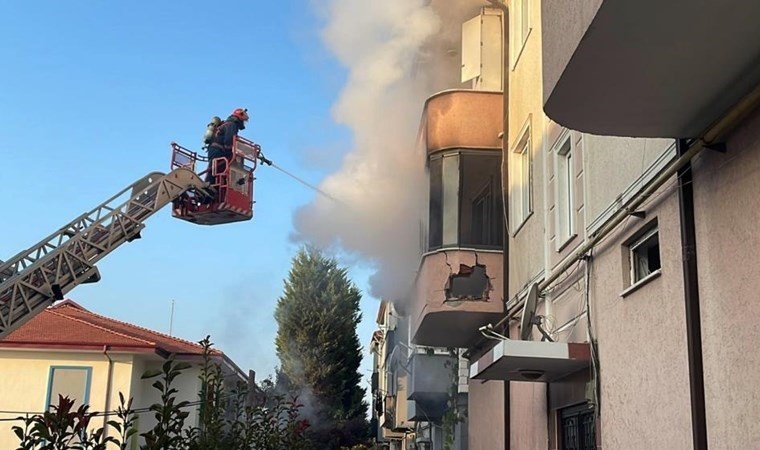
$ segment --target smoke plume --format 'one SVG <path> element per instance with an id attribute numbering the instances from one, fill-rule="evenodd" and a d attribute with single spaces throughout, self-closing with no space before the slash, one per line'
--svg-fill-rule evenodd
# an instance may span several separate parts
<path id="1" fill-rule="evenodd" d="M 320 196 L 294 214 L 295 238 L 310 241 L 320 247 L 337 247 L 346 254 L 373 265 L 377 271 L 370 281 L 371 295 L 393 301 L 402 300 L 409 290 L 419 264 L 421 247 L 421 222 L 427 189 L 424 168 L 424 156 L 417 147 L 419 124 L 425 99 L 437 90 L 459 86 L 459 60 L 450 56 L 458 56 L 460 18 L 477 10 L 484 2 L 477 0 L 436 1 L 424 0 L 386 0 L 371 2 L 351 0 L 326 0 L 318 3 L 324 13 L 325 25 L 322 34 L 324 44 L 348 70 L 348 78 L 332 111 L 334 121 L 349 128 L 353 135 L 353 148 L 343 159 L 341 167 L 322 182 L 320 188 L 338 201 Z M 441 54 L 448 60 L 440 62 Z"/>

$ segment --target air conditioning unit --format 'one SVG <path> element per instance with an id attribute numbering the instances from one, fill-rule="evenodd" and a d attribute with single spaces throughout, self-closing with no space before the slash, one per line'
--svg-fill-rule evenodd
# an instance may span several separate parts
<path id="1" fill-rule="evenodd" d="M 472 81 L 472 90 L 501 91 L 502 87 L 503 60 L 502 15 L 498 9 L 485 7 L 479 15 L 469 20 L 462 25 L 462 48 L 461 83 Z"/>

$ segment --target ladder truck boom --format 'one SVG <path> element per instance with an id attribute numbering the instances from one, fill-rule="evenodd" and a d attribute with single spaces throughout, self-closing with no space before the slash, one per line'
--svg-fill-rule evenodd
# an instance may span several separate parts
<path id="1" fill-rule="evenodd" d="M 0 339 L 56 301 L 62 300 L 64 295 L 80 284 L 98 281 L 100 276 L 95 264 L 123 244 L 138 238 L 146 220 L 159 210 L 189 192 L 193 192 L 197 195 L 211 195 L 205 182 L 191 169 L 180 167 L 167 174 L 153 172 L 133 183 L 94 209 L 78 217 L 38 243 L 0 264 Z"/>

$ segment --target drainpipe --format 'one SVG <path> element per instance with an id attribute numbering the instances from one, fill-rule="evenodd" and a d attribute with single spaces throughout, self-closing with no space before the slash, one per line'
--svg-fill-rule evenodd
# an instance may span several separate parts
<path id="1" fill-rule="evenodd" d="M 703 362 L 701 331 L 700 299 L 699 295 L 696 236 L 693 190 L 693 176 L 691 162 L 687 162 L 678 172 L 679 181 L 678 186 L 678 192 L 682 249 L 682 263 L 683 267 L 687 338 L 687 346 L 689 370 L 693 448 L 697 450 L 704 450 L 708 449 L 705 404 Z M 678 139 L 676 145 L 678 156 L 682 156 L 687 147 L 686 140 Z"/>
<path id="2" fill-rule="evenodd" d="M 760 84 L 729 111 L 705 131 L 700 138 L 690 141 L 688 148 L 684 147 L 675 160 L 660 172 L 657 177 L 645 185 L 639 193 L 626 204 L 621 206 L 614 215 L 603 224 L 601 228 L 576 250 L 562 261 L 539 285 L 539 292 L 543 292 L 565 272 L 574 266 L 577 261 L 585 257 L 586 253 L 617 228 L 631 213 L 635 211 L 663 185 L 668 181 L 695 156 L 705 148 L 711 148 L 736 127 L 740 122 L 760 105 Z M 520 312 L 525 300 L 521 299 L 512 306 L 505 317 L 495 324 L 495 329 L 503 326 Z"/>
<path id="3" fill-rule="evenodd" d="M 502 142 L 502 202 L 504 218 L 503 235 L 503 270 L 502 274 L 503 294 L 503 299 L 505 306 L 509 297 L 509 247 L 510 237 L 508 224 L 509 214 L 509 166 L 508 162 L 509 140 L 509 19 L 509 9 L 506 0 L 486 0 L 493 6 L 502 11 L 503 31 L 502 66 L 503 128 L 501 136 Z M 503 381 L 504 450 L 510 450 L 511 443 L 510 396 L 510 381 Z"/>
<path id="4" fill-rule="evenodd" d="M 103 438 L 108 436 L 108 423 L 111 407 L 111 395 L 110 395 L 112 387 L 113 367 L 114 363 L 112 359 L 108 353 L 109 346 L 104 344 L 103 349 L 103 355 L 107 358 L 108 362 L 107 378 L 106 383 L 106 387 L 104 399 L 104 407 L 103 430 Z"/>

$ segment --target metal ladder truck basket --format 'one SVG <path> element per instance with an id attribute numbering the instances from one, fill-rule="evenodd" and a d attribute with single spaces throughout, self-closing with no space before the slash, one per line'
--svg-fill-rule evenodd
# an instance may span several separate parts
<path id="1" fill-rule="evenodd" d="M 172 213 L 175 218 L 202 225 L 213 225 L 250 220 L 253 216 L 255 170 L 259 160 L 266 162 L 259 145 L 240 136 L 236 136 L 233 141 L 232 160 L 228 165 L 225 158 L 216 158 L 211 161 L 210 168 L 200 172 L 200 176 L 205 177 L 210 169 L 213 181 L 203 189 L 192 190 L 185 193 L 173 202 Z M 209 158 L 172 142 L 172 169 L 180 167 L 195 171 L 197 163 L 209 163 Z"/>

